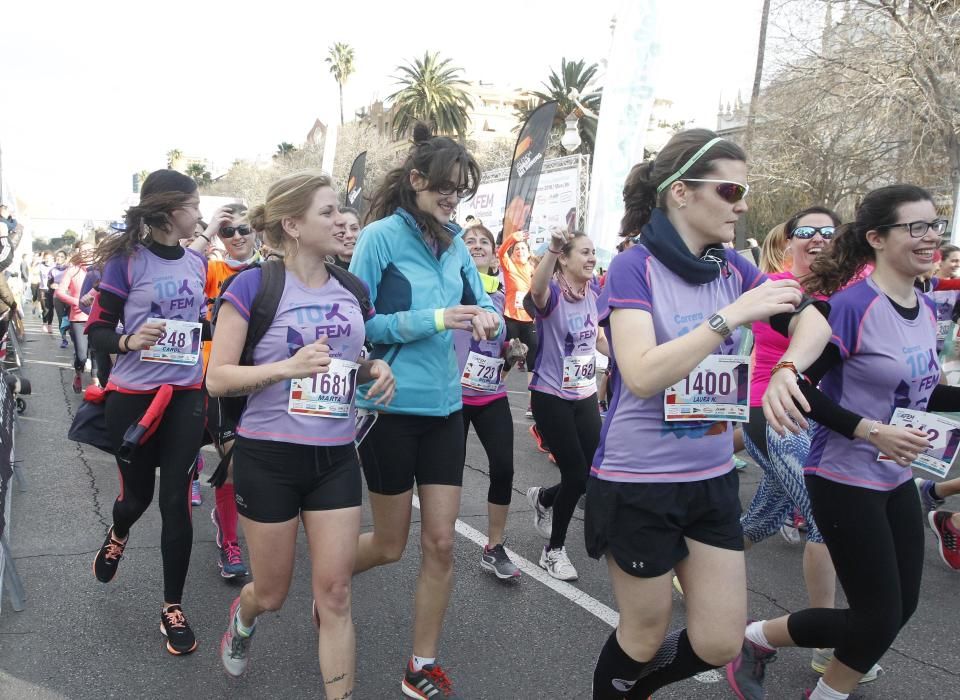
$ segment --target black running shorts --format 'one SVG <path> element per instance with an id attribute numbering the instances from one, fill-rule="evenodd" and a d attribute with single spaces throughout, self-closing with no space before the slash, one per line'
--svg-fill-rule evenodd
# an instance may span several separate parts
<path id="1" fill-rule="evenodd" d="M 234 456 L 234 485 L 238 513 L 252 520 L 266 523 L 285 522 L 299 516 L 302 511 L 330 510 L 360 506 L 362 498 L 362 482 L 356 450 L 353 443 L 328 447 L 304 445 L 273 441 L 251 439 L 239 436 L 236 441 Z"/>
<path id="2" fill-rule="evenodd" d="M 368 488 L 373 494 L 396 495 L 412 489 L 414 485 L 444 485 L 461 486 L 464 466 L 465 440 L 462 410 L 445 417 L 421 416 L 381 413 L 359 448 L 362 465 Z"/>
<path id="3" fill-rule="evenodd" d="M 661 483 L 628 483 L 605 481 L 592 477 L 588 480 L 584 526 L 587 551 L 591 557 L 612 556 L 620 568 L 627 573 L 642 578 L 652 578 L 665 574 L 689 554 L 685 537 L 723 550 L 744 551 L 743 536 L 740 520 L 739 480 L 735 470 L 704 481 Z"/>

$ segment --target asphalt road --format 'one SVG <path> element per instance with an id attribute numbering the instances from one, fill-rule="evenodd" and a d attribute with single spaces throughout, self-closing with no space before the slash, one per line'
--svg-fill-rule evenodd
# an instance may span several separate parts
<path id="1" fill-rule="evenodd" d="M 35 388 L 17 428 L 17 452 L 27 489 L 13 494 L 12 550 L 27 592 L 26 610 L 16 613 L 5 600 L 0 620 L 0 698 L 285 698 L 322 698 L 315 634 L 310 618 L 309 562 L 302 534 L 294 583 L 284 609 L 261 619 L 247 675 L 239 681 L 226 676 L 219 661 L 218 642 L 226 623 L 228 606 L 239 589 L 219 577 L 209 513 L 214 495 L 205 484 L 203 505 L 194 510 L 194 547 L 183 607 L 201 643 L 195 654 L 177 659 L 166 652 L 158 630 L 161 587 L 158 511 L 154 505 L 135 527 L 116 581 L 103 586 L 91 574 L 91 561 L 106 532 L 117 487 L 116 467 L 106 454 L 66 441 L 66 429 L 80 399 L 71 389 L 70 353 L 29 318 L 24 371 Z M 441 658 L 463 698 L 589 698 L 593 663 L 610 629 L 609 608 L 615 608 L 604 565 L 586 557 L 582 539 L 581 511 L 570 529 L 568 548 L 581 579 L 558 593 L 527 572 L 518 583 L 501 583 L 479 568 L 480 546 L 463 534 L 456 541 L 456 583 L 441 645 Z M 852 696 L 871 699 L 960 698 L 960 662 L 956 603 L 960 577 L 942 564 L 928 535 L 921 607 L 881 662 L 887 673 Z M 355 578 L 353 600 L 358 639 L 357 698 L 401 698 L 399 683 L 410 648 L 411 607 L 418 560 L 419 512 L 415 510 L 408 551 L 401 561 Z M 530 485 L 554 483 L 558 473 L 528 438 L 523 377 L 513 376 L 510 385 L 515 427 L 515 494 L 508 529 L 508 547 L 535 565 L 543 542 L 533 529 L 531 511 L 523 495 Z M 747 553 L 751 617 L 771 617 L 805 606 L 800 549 L 776 537 Z M 767 694 L 773 700 L 796 698 L 817 682 L 806 650 L 783 650 L 768 671 Z M 461 511 L 462 531 L 485 530 L 487 463 L 477 440 L 470 435 Z M 656 698 L 733 698 L 719 674 L 658 691 Z M 741 499 L 748 503 L 760 477 L 753 465 L 741 474 Z M 683 603 L 675 598 L 675 623 L 683 622 Z M 370 528 L 369 512 L 365 511 L 364 528 Z"/>

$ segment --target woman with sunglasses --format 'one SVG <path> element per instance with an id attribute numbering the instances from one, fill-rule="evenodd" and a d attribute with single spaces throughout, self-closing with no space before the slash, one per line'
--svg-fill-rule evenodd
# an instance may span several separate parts
<path id="1" fill-rule="evenodd" d="M 803 557 L 803 573 L 810 606 L 816 608 L 835 608 L 836 576 L 830 556 L 813 515 L 803 477 L 803 467 L 810 449 L 812 427 L 798 434 L 780 435 L 768 427 L 762 408 L 762 398 L 770 377 L 770 371 L 787 350 L 788 340 L 762 320 L 751 325 L 756 340 L 750 397 L 750 419 L 744 430 L 744 445 L 751 458 L 763 469 L 763 476 L 752 501 L 741 519 L 745 546 L 749 548 L 779 531 L 799 536 L 795 514 L 799 514 L 807 527 L 807 540 Z M 840 222 L 839 217 L 830 209 L 814 206 L 796 213 L 784 225 L 788 256 L 794 261 L 790 270 L 769 275 L 769 279 L 795 279 L 803 285 L 817 256 L 828 247 Z M 823 673 L 833 653 L 828 649 L 814 649 L 811 665 L 816 672 Z M 875 665 L 862 679 L 863 683 L 875 680 L 883 669 Z M 836 425 L 838 417 L 826 419 L 827 425 Z M 794 522 L 794 526 L 784 525 L 785 521 Z"/>
<path id="2" fill-rule="evenodd" d="M 130 426 L 153 405 L 158 394 L 173 390 L 153 435 L 128 458 L 117 455 L 121 491 L 113 506 L 113 522 L 92 566 L 97 579 L 106 584 L 114 579 L 131 530 L 149 506 L 157 489 L 162 522 L 160 549 L 163 566 L 164 600 L 160 618 L 167 651 L 174 655 L 191 654 L 197 647 L 196 638 L 184 615 L 181 602 L 192 549 L 193 533 L 188 495 L 194 461 L 200 447 L 203 428 L 202 364 L 199 360 L 206 263 L 202 256 L 179 245 L 179 240 L 191 235 L 200 216 L 198 187 L 191 178 L 173 170 L 157 170 L 144 179 L 138 204 L 127 210 L 125 233 L 105 239 L 96 250 L 95 264 L 102 265 L 102 280 L 86 328 L 92 347 L 118 356 L 110 375 L 105 406 L 106 430 L 118 451 Z M 125 333 L 116 333 L 121 320 Z"/>
<path id="3" fill-rule="evenodd" d="M 659 688 L 728 662 L 738 654 L 746 611 L 746 587 L 738 480 L 733 464 L 733 432 L 728 421 L 711 419 L 670 421 L 666 418 L 691 412 L 666 397 L 690 395 L 686 403 L 711 403 L 733 393 L 724 403 L 739 403 L 749 379 L 744 362 L 722 371 L 738 345 L 741 325 L 776 316 L 777 327 L 795 327 L 796 358 L 813 359 L 830 330 L 817 309 L 796 310 L 802 299 L 799 284 L 792 280 L 767 281 L 755 266 L 723 244 L 733 240 L 736 221 L 747 211 L 746 157 L 740 146 L 697 128 L 676 134 L 653 160 L 634 166 L 624 186 L 623 236 L 640 230 L 638 245 L 613 258 L 600 304 L 600 325 L 606 327 L 611 351 L 611 403 L 588 483 L 585 522 L 586 546 L 591 557 L 605 556 L 620 614 L 619 624 L 602 649 L 594 671 L 593 698 L 647 697 Z M 688 627 L 667 633 L 672 613 L 672 574 L 675 570 L 684 591 Z M 727 390 L 720 393 L 721 374 L 727 379 Z"/>
<path id="4" fill-rule="evenodd" d="M 811 406 L 819 392 L 852 413 L 844 429 L 836 433 L 818 421 L 803 471 L 815 518 L 823 527 L 822 533 L 847 599 L 849 609 L 808 609 L 772 620 L 749 623 L 742 655 L 726 672 L 739 697 L 762 697 L 765 668 L 779 647 L 836 648 L 832 659 L 811 696 L 814 700 L 843 700 L 889 648 L 918 605 L 925 543 L 919 500 L 909 467 L 918 454 L 930 449 L 932 433 L 889 423 L 896 408 L 912 411 L 956 411 L 960 406 L 960 389 L 938 384 L 940 370 L 936 354 L 936 321 L 932 302 L 914 287 L 915 278 L 930 270 L 946 222 L 938 217 L 930 194 L 915 186 L 895 184 L 866 194 L 852 223 L 842 227 L 829 248 L 813 263 L 807 289 L 829 296 L 831 336 L 816 363 L 802 362 L 787 352 L 793 362 L 776 364 L 763 402 L 770 427 L 780 434 L 802 432 L 805 420 L 788 398 L 802 392 Z M 868 261 L 876 265 L 868 278 L 845 287 Z M 879 462 L 878 453 L 890 458 Z"/>
<path id="5" fill-rule="evenodd" d="M 360 536 L 356 572 L 400 560 L 407 544 L 415 482 L 418 489 L 421 514 L 421 563 L 414 604 L 413 654 L 405 669 L 402 692 L 410 698 L 457 698 L 450 679 L 436 659 L 443 620 L 452 590 L 454 528 L 459 509 L 464 463 L 464 436 L 460 379 L 451 330 L 467 330 L 478 340 L 496 338 L 502 325 L 452 217 L 460 201 L 475 194 L 481 175 L 475 160 L 462 146 L 447 137 L 431 136 L 428 127 L 420 123 L 414 128 L 414 143 L 403 164 L 387 174 L 372 199 L 369 220 L 357 244 L 349 269 L 367 284 L 378 314 L 366 323 L 366 335 L 373 345 L 372 357 L 387 360 L 397 381 L 397 397 L 388 408 L 380 408 L 361 386 L 357 406 L 381 413 L 360 446 L 360 455 L 370 495 L 375 530 Z"/>
<path id="6" fill-rule="evenodd" d="M 216 300 L 225 281 L 242 271 L 261 262 L 256 246 L 256 237 L 246 218 L 247 207 L 240 203 L 231 203 L 218 208 L 206 229 L 197 235 L 190 247 L 201 254 L 214 244 L 214 236 L 218 237 L 226 252 L 224 259 L 209 259 L 204 290 L 208 305 L 208 319 L 212 314 Z M 215 543 L 218 549 L 217 565 L 223 578 L 228 580 L 247 575 L 248 571 L 244 562 L 238 536 L 238 516 L 233 479 L 233 460 L 229 459 L 225 481 L 215 488 L 215 505 L 211 512 L 211 519 L 215 528 Z M 222 460 L 233 451 L 236 426 L 221 409 L 218 398 L 207 397 L 207 429 Z M 212 342 L 204 343 L 203 352 L 204 367 L 208 367 L 212 349 Z M 194 480 L 195 487 L 200 483 Z"/>

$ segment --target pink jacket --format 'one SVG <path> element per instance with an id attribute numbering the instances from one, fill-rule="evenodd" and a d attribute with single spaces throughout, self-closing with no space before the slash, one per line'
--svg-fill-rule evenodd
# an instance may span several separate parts
<path id="1" fill-rule="evenodd" d="M 69 322 L 86 322 L 89 316 L 79 308 L 79 296 L 86 274 L 86 268 L 72 265 L 65 272 L 55 293 L 56 298 L 69 305 Z"/>

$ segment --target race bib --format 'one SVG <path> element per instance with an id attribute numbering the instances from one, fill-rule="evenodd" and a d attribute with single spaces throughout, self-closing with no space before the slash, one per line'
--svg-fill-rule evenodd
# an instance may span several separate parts
<path id="1" fill-rule="evenodd" d="M 198 322 L 156 318 L 149 318 L 148 323 L 160 322 L 165 324 L 165 331 L 156 344 L 139 352 L 141 361 L 190 366 L 196 365 L 200 356 L 200 345 L 202 324 Z"/>
<path id="2" fill-rule="evenodd" d="M 724 421 L 747 422 L 749 418 L 750 361 L 749 355 L 710 355 L 685 378 L 664 391 L 664 421 L 706 421 L 711 422 Z"/>
<path id="3" fill-rule="evenodd" d="M 950 336 L 953 323 L 951 320 L 937 321 L 937 341 L 945 341 Z"/>
<path id="4" fill-rule="evenodd" d="M 503 359 L 489 357 L 470 350 L 461 378 L 461 386 L 484 392 L 495 392 L 500 384 L 504 363 Z"/>
<path id="5" fill-rule="evenodd" d="M 596 358 L 594 354 L 588 355 L 564 356 L 562 389 L 576 390 L 591 387 L 595 383 L 596 363 Z"/>
<path id="6" fill-rule="evenodd" d="M 912 463 L 912 466 L 942 478 L 946 476 L 955 460 L 960 442 L 960 422 L 945 416 L 902 408 L 896 408 L 890 421 L 890 425 L 914 428 L 926 433 L 933 447 L 920 454 Z M 878 457 L 878 461 L 895 461 L 881 453 Z"/>
<path id="7" fill-rule="evenodd" d="M 288 407 L 288 414 L 313 417 L 345 419 L 349 417 L 354 397 L 359 364 L 339 359 L 332 359 L 327 371 L 310 377 L 291 380 Z"/>
<path id="8" fill-rule="evenodd" d="M 516 310 L 524 310 L 523 301 L 524 295 L 517 293 L 515 297 L 514 305 Z"/>

